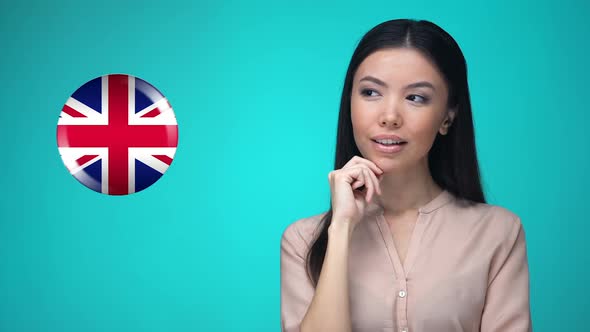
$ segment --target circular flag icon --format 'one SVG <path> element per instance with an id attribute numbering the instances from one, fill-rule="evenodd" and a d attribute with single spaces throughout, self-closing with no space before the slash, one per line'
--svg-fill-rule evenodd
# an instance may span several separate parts
<path id="1" fill-rule="evenodd" d="M 171 165 L 178 143 L 178 127 L 173 110 L 167 99 L 152 85 L 137 77 L 121 74 L 100 76 L 86 83 L 76 90 L 66 102 L 62 109 L 57 126 L 57 138 L 58 150 L 67 169 L 80 183 L 97 192 L 112 195 L 126 195 L 143 190 L 156 182 Z"/>

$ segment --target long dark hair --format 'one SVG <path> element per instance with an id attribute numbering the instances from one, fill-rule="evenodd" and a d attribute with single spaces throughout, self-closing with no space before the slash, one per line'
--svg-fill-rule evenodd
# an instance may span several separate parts
<path id="1" fill-rule="evenodd" d="M 425 20 L 397 19 L 384 22 L 376 26 L 364 35 L 353 53 L 345 78 L 341 99 L 339 115 L 334 169 L 340 169 L 355 155 L 362 156 L 354 140 L 351 117 L 351 93 L 353 78 L 358 67 L 364 59 L 377 50 L 389 48 L 410 48 L 418 51 L 433 62 L 441 72 L 448 87 L 448 108 L 455 108 L 457 113 L 446 135 L 438 134 L 428 155 L 428 165 L 432 176 L 437 185 L 469 203 L 476 202 L 485 203 L 480 177 L 476 151 L 473 121 L 468 86 L 466 61 L 456 41 L 445 31 L 434 23 Z M 314 286 L 317 286 L 326 251 L 328 239 L 328 230 L 332 217 L 332 207 L 330 203 L 330 209 L 322 218 L 318 226 L 320 230 L 307 255 L 306 266 L 308 275 Z"/>

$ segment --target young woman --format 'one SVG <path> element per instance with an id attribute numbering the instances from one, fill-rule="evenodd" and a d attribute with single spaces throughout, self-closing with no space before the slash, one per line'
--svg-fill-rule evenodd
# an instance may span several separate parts
<path id="1" fill-rule="evenodd" d="M 419 332 L 472 331 L 532 331 L 529 300 L 529 273 L 524 230 L 519 217 L 508 209 L 486 203 L 481 186 L 476 152 L 465 59 L 458 45 L 450 35 L 432 22 L 400 19 L 385 22 L 374 27 L 362 38 L 353 55 L 345 79 L 339 114 L 335 166 L 328 176 L 331 192 L 331 207 L 327 212 L 295 221 L 286 228 L 281 239 L 281 325 L 284 332 L 373 331 Z"/>

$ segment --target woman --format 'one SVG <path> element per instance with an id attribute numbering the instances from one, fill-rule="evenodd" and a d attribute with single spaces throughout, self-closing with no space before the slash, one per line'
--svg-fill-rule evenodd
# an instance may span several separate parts
<path id="1" fill-rule="evenodd" d="M 385 22 L 376 26 L 363 37 L 353 54 L 345 79 L 339 114 L 335 167 L 328 175 L 331 192 L 331 209 L 325 213 L 296 221 L 285 229 L 281 242 L 281 329 L 288 332 L 343 331 L 532 331 L 529 301 L 529 275 L 524 230 L 519 217 L 508 209 L 486 203 L 481 186 L 476 152 L 465 59 L 454 39 L 432 22 L 400 19 Z"/>

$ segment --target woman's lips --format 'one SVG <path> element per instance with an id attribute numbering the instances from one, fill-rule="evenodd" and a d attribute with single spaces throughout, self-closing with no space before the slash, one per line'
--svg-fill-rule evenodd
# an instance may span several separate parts
<path id="1" fill-rule="evenodd" d="M 376 150 L 381 152 L 388 153 L 396 153 L 402 150 L 404 146 L 405 144 L 406 146 L 407 142 L 404 142 L 400 144 L 397 144 L 385 145 L 372 140 L 372 143 Z"/>

